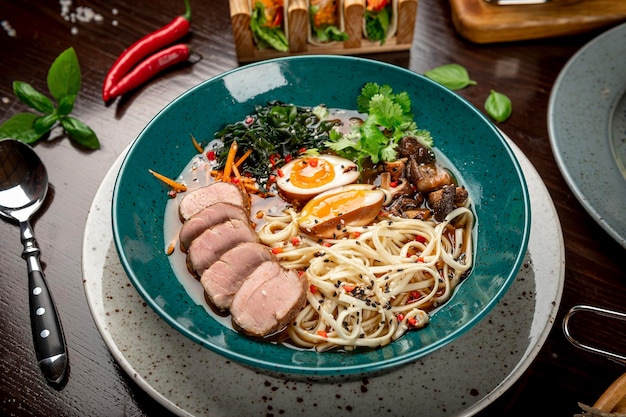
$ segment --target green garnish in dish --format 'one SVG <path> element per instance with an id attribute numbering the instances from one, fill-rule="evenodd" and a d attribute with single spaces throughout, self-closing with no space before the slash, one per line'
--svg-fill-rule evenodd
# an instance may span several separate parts
<path id="1" fill-rule="evenodd" d="M 418 129 L 411 113 L 411 100 L 406 92 L 395 94 L 390 86 L 366 83 L 356 101 L 357 112 L 365 116 L 363 122 L 352 126 L 350 131 L 344 134 L 339 128 L 343 122 L 329 115 L 329 109 L 323 105 L 312 107 L 299 106 L 273 101 L 264 106 L 257 105 L 253 114 L 240 121 L 226 125 L 221 131 L 215 133 L 214 138 L 222 142 L 215 151 L 222 168 L 231 145 L 235 140 L 241 150 L 253 149 L 239 170 L 255 178 L 263 191 L 267 191 L 266 184 L 271 183 L 272 172 L 293 158 L 303 155 L 315 155 L 330 150 L 345 158 L 355 161 L 361 168 L 368 159 L 374 164 L 384 161 L 393 161 L 397 159 L 396 149 L 401 138 L 407 136 L 415 137 L 420 143 L 429 148 L 433 147 L 433 141 L 429 131 Z"/>
<path id="2" fill-rule="evenodd" d="M 411 112 L 411 100 L 406 92 L 395 94 L 390 86 L 386 85 L 381 86 L 376 83 L 366 83 L 357 99 L 357 111 L 368 115 L 362 124 L 349 133 L 344 135 L 335 130 L 330 132 L 330 140 L 325 145 L 342 156 L 355 161 L 361 166 L 363 161 L 368 157 L 373 164 L 382 161 L 394 161 L 397 157 L 396 149 L 399 141 L 402 137 L 409 136 L 415 137 L 420 143 L 429 148 L 433 146 L 433 141 L 429 131 L 418 129 Z"/>

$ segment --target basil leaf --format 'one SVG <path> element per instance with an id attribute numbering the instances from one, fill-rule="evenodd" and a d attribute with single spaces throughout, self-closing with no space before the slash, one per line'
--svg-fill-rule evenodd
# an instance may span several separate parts
<path id="1" fill-rule="evenodd" d="M 34 131 L 42 135 L 46 133 L 51 130 L 54 125 L 58 120 L 58 116 L 55 112 L 47 115 L 36 118 L 33 125 Z"/>
<path id="2" fill-rule="evenodd" d="M 78 95 L 81 84 L 81 72 L 77 57 L 73 48 L 70 47 L 59 55 L 52 64 L 48 71 L 47 82 L 50 92 L 55 99 L 59 102 L 64 97 L 70 95 Z"/>
<path id="3" fill-rule="evenodd" d="M 458 64 L 445 64 L 424 73 L 425 76 L 443 85 L 452 90 L 459 90 L 471 85 L 477 85 L 475 81 L 471 80 L 467 71 L 464 67 Z"/>
<path id="4" fill-rule="evenodd" d="M 494 90 L 491 90 L 490 94 L 486 100 L 484 105 L 487 112 L 492 118 L 498 122 L 503 122 L 508 119 L 512 112 L 512 104 L 509 98 L 505 95 Z"/>
<path id="5" fill-rule="evenodd" d="M 91 128 L 79 120 L 69 116 L 61 118 L 61 124 L 68 135 L 72 140 L 89 149 L 98 149 L 100 146 L 98 139 L 96 135 Z"/>
<path id="6" fill-rule="evenodd" d="M 54 105 L 50 99 L 38 91 L 31 85 L 25 82 L 19 81 L 13 81 L 13 90 L 17 98 L 32 108 L 43 113 L 50 113 L 54 111 Z"/>
<path id="7" fill-rule="evenodd" d="M 59 104 L 57 109 L 57 113 L 61 116 L 65 116 L 70 114 L 73 109 L 77 96 L 75 95 L 68 95 L 63 97 L 59 100 Z"/>
<path id="8" fill-rule="evenodd" d="M 38 140 L 43 134 L 36 131 L 34 127 L 35 120 L 40 116 L 32 113 L 18 113 L 0 125 L 0 138 L 12 138 L 27 143 L 32 143 Z"/>

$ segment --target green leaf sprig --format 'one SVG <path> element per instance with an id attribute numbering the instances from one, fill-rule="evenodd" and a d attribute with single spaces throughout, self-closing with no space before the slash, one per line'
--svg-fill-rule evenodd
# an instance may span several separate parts
<path id="1" fill-rule="evenodd" d="M 331 131 L 330 140 L 324 144 L 342 156 L 354 160 L 360 165 L 368 157 L 373 164 L 382 161 L 394 161 L 397 156 L 397 147 L 401 138 L 405 136 L 415 137 L 418 141 L 429 148 L 433 146 L 433 140 L 429 131 L 418 129 L 411 112 L 411 101 L 408 93 L 402 92 L 395 94 L 390 86 L 369 82 L 363 87 L 360 94 L 357 98 L 357 111 L 368 115 L 364 122 L 345 135 L 336 131 Z"/>
<path id="2" fill-rule="evenodd" d="M 434 81 L 439 83 L 452 90 L 459 90 L 467 87 L 471 85 L 477 85 L 477 83 L 471 79 L 467 70 L 462 66 L 458 64 L 446 64 L 425 72 L 424 75 Z M 512 105 L 511 101 L 507 96 L 492 89 L 484 104 L 485 109 L 488 115 L 496 121 L 501 123 L 507 120 L 510 116 L 512 112 Z"/>
<path id="3" fill-rule="evenodd" d="M 510 100 L 507 96 L 492 89 L 489 95 L 484 104 L 486 110 L 490 117 L 491 117 L 498 122 L 502 122 L 508 119 L 512 112 L 512 104 Z"/>
<path id="4" fill-rule="evenodd" d="M 50 93 L 56 101 L 56 107 L 53 101 L 24 81 L 13 81 L 13 90 L 17 98 L 33 109 L 43 114 L 40 115 L 28 112 L 18 113 L 0 125 L 0 138 L 13 138 L 29 144 L 35 143 L 59 124 L 71 140 L 89 149 L 98 149 L 100 145 L 97 137 L 93 130 L 84 123 L 69 115 L 72 111 L 81 86 L 81 73 L 79 63 L 74 49 L 70 47 L 61 53 L 50 66 L 47 76 L 47 85 Z"/>
<path id="5" fill-rule="evenodd" d="M 471 85 L 477 85 L 476 81 L 470 79 L 468 72 L 464 67 L 458 64 L 445 64 L 424 73 L 425 76 L 447 87 L 452 90 L 459 90 Z"/>

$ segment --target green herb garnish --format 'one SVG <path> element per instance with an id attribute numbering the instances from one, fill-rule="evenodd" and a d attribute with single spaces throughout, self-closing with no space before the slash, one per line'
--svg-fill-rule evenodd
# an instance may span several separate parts
<path id="1" fill-rule="evenodd" d="M 494 90 L 491 90 L 490 94 L 486 100 L 484 105 L 487 112 L 492 118 L 498 122 L 503 122 L 509 118 L 512 112 L 512 104 L 509 98 L 505 95 Z"/>
<path id="2" fill-rule="evenodd" d="M 425 76 L 447 87 L 452 90 L 459 90 L 471 85 L 477 85 L 475 81 L 471 80 L 467 71 L 464 67 L 458 64 L 445 64 L 424 73 Z"/>
<path id="3" fill-rule="evenodd" d="M 375 83 L 367 83 L 362 89 L 357 101 L 357 110 L 368 115 L 363 123 L 350 133 L 343 135 L 338 132 L 331 132 L 330 139 L 325 145 L 336 152 L 341 156 L 354 160 L 361 166 L 364 160 L 369 158 L 373 164 L 382 161 L 394 161 L 397 157 L 397 145 L 401 138 L 407 136 L 412 136 L 425 146 L 432 147 L 433 141 L 429 131 L 418 129 L 411 112 L 411 100 L 406 92 L 394 94 L 392 88 L 388 85 L 381 86 Z"/>
<path id="4" fill-rule="evenodd" d="M 0 125 L 0 138 L 13 138 L 29 144 L 36 142 L 51 131 L 59 123 L 70 139 L 83 146 L 90 149 L 98 149 L 100 145 L 96 134 L 85 124 L 79 120 L 69 115 L 73 109 L 81 84 L 81 72 L 77 57 L 73 48 L 68 48 L 57 57 L 49 69 L 47 77 L 47 83 L 49 91 L 56 101 L 57 106 L 46 96 L 38 91 L 28 83 L 20 81 L 13 81 L 13 89 L 16 97 L 30 107 L 43 114 L 39 115 L 30 112 L 18 113 Z"/>

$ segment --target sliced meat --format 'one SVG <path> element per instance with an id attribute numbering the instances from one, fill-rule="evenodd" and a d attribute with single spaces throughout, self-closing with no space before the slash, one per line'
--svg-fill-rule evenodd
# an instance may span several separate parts
<path id="1" fill-rule="evenodd" d="M 284 328 L 297 314 L 304 306 L 306 299 L 306 279 L 300 276 L 296 271 L 283 268 L 278 262 L 268 261 L 258 266 L 247 278 L 235 295 L 230 308 L 233 325 L 249 336 L 262 337 L 268 336 Z"/>
<path id="2" fill-rule="evenodd" d="M 260 243 L 252 242 L 244 242 L 224 252 L 217 261 L 204 271 L 201 277 L 201 283 L 208 298 L 218 310 L 227 310 L 231 307 L 232 299 L 243 283 L 246 278 L 263 262 L 277 260 L 268 247 Z"/>
<path id="3" fill-rule="evenodd" d="M 206 230 L 190 243 L 187 254 L 187 266 L 190 272 L 200 278 L 204 271 L 215 262 L 217 261 L 224 252 L 242 242 L 258 242 L 258 236 L 247 221 L 232 219 L 216 225 Z"/>
<path id="4" fill-rule="evenodd" d="M 249 212 L 239 206 L 228 203 L 218 202 L 207 207 L 184 222 L 179 233 L 180 248 L 185 253 L 191 242 L 207 229 L 218 224 L 230 219 L 236 219 L 244 221 L 249 221 Z"/>
<path id="5" fill-rule="evenodd" d="M 179 215 L 182 222 L 186 221 L 196 214 L 208 207 L 219 202 L 232 204 L 243 208 L 249 211 L 250 205 L 249 196 L 240 189 L 237 185 L 227 182 L 218 181 L 212 183 L 207 186 L 198 188 L 191 191 L 182 198 L 179 204 Z"/>

